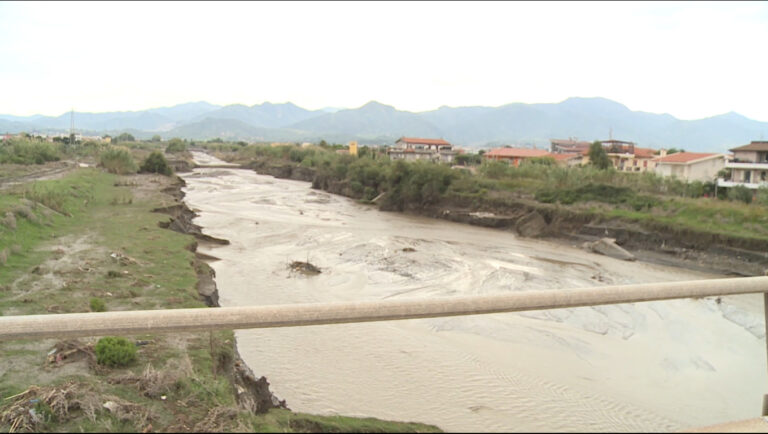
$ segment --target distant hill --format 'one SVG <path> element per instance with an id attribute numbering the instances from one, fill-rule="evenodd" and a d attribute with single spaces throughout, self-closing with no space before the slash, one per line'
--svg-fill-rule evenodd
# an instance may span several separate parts
<path id="1" fill-rule="evenodd" d="M 410 136 L 438 137 L 442 134 L 441 130 L 418 114 L 397 110 L 393 107 L 372 101 L 359 108 L 342 110 L 336 112 L 323 114 L 291 125 L 292 129 L 303 131 L 316 135 L 331 134 L 343 135 L 356 138 L 388 137 L 396 140 L 399 136 Z"/>
<path id="2" fill-rule="evenodd" d="M 233 119 L 241 121 L 251 126 L 269 128 L 281 128 L 297 122 L 323 114 L 325 112 L 319 111 L 310 111 L 299 107 L 291 103 L 277 104 L 266 102 L 260 105 L 255 105 L 250 107 L 240 104 L 228 105 L 194 118 L 193 121 L 198 121 L 206 118 L 229 119 Z"/>
<path id="3" fill-rule="evenodd" d="M 541 104 L 514 103 L 495 107 L 441 107 L 432 111 L 410 112 L 372 101 L 358 108 L 307 110 L 289 102 L 280 104 L 266 103 L 250 106 L 238 104 L 219 106 L 203 102 L 197 102 L 133 112 L 75 113 L 75 126 L 78 130 L 113 134 L 120 131 L 138 131 L 141 137 L 159 134 L 165 138 L 177 136 L 192 139 L 207 139 L 217 137 L 224 139 L 259 141 L 327 141 L 339 143 L 354 140 L 364 143 L 392 144 L 400 136 L 415 136 L 443 138 L 459 146 L 474 148 L 508 145 L 548 147 L 550 139 L 571 137 L 589 141 L 612 138 L 636 142 L 639 146 L 656 148 L 673 147 L 702 152 L 723 152 L 730 148 L 768 137 L 768 123 L 752 120 L 734 112 L 692 121 L 680 120 L 670 115 L 633 111 L 620 103 L 603 98 L 569 98 L 559 103 Z M 0 132 L 69 131 L 70 112 L 57 117 L 0 115 Z"/>
<path id="4" fill-rule="evenodd" d="M 194 102 L 176 105 L 171 107 L 158 108 L 146 110 L 149 112 L 158 114 L 175 122 L 187 122 L 191 119 L 213 112 L 216 110 L 221 108 L 221 106 L 210 104 L 206 102 Z"/>

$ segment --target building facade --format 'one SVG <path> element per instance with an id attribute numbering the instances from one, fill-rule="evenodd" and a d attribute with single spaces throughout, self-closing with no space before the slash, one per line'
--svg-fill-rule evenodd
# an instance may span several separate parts
<path id="1" fill-rule="evenodd" d="M 511 166 L 518 167 L 523 160 L 538 157 L 543 157 L 552 155 L 548 151 L 544 150 L 525 148 L 508 148 L 497 148 L 483 154 L 484 158 L 489 160 L 502 161 L 508 162 Z"/>
<path id="2" fill-rule="evenodd" d="M 730 149 L 733 154 L 732 160 L 726 161 L 724 166 L 731 175 L 726 178 L 722 178 L 718 179 L 718 186 L 723 187 L 732 187 L 738 185 L 742 185 L 752 189 L 756 189 L 762 186 L 768 186 L 768 141 L 753 141 L 748 145 Z"/>
<path id="3" fill-rule="evenodd" d="M 718 173 L 725 165 L 725 154 L 709 153 L 678 152 L 659 158 L 656 162 L 655 172 L 661 176 L 670 177 L 674 177 L 687 182 L 697 181 L 704 182 L 713 182 L 716 178 Z"/>
<path id="4" fill-rule="evenodd" d="M 453 150 L 453 146 L 448 142 L 442 139 L 417 138 L 407 137 L 402 137 L 395 142 L 395 146 L 387 149 L 387 155 L 393 160 L 401 159 L 408 160 L 424 160 L 437 162 L 452 163 L 457 152 Z"/>

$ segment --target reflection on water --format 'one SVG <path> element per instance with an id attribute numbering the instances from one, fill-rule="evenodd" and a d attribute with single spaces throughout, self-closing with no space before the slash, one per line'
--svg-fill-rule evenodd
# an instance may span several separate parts
<path id="1" fill-rule="evenodd" d="M 712 300 L 682 300 L 462 317 L 240 331 L 236 332 L 240 352 L 256 374 L 268 377 L 273 391 L 295 411 L 374 417 L 431 423 L 450 431 L 666 431 L 758 416 L 766 386 L 761 296 L 728 297 L 720 304 Z M 201 215 L 196 221 L 211 236 L 229 239 L 232 244 L 200 250 L 222 259 L 213 264 L 223 306 L 368 300 L 480 294 L 723 277 L 635 262 L 624 262 L 553 243 L 518 238 L 508 232 L 379 211 L 339 196 L 311 190 L 308 183 L 276 179 L 244 169 L 198 169 L 186 176 L 186 202 Z M 323 269 L 320 275 L 308 277 L 292 274 L 287 265 L 294 261 L 308 261 Z"/>

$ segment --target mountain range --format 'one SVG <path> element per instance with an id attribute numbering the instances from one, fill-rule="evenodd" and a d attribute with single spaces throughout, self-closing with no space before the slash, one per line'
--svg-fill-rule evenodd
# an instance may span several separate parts
<path id="1" fill-rule="evenodd" d="M 0 133 L 45 133 L 68 132 L 72 116 L 76 131 L 86 135 L 131 133 L 139 139 L 159 135 L 165 139 L 178 137 L 196 140 L 204 140 L 217 137 L 228 140 L 261 141 L 320 141 L 343 143 L 354 139 L 363 144 L 379 144 L 390 145 L 401 136 L 442 138 L 460 147 L 475 149 L 509 145 L 546 148 L 552 138 L 571 138 L 590 141 L 611 138 L 635 142 L 638 146 L 656 148 L 679 148 L 696 152 L 724 152 L 733 147 L 762 139 L 768 131 L 768 123 L 750 119 L 733 112 L 697 120 L 680 120 L 668 114 L 657 114 L 631 110 L 620 103 L 603 98 L 587 98 L 573 97 L 558 103 L 514 103 L 500 106 L 442 107 L 432 111 L 418 112 L 404 111 L 373 101 L 354 109 L 330 108 L 308 110 L 289 103 L 273 104 L 268 102 L 251 106 L 236 104 L 223 106 L 202 102 L 193 102 L 167 107 L 136 111 L 96 113 L 68 112 L 57 117 L 37 115 L 31 116 L 0 115 Z"/>

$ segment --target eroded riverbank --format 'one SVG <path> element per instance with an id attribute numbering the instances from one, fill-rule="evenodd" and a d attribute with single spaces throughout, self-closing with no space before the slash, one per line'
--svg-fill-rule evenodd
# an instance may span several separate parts
<path id="1" fill-rule="evenodd" d="M 433 423 L 452 431 L 665 431 L 756 416 L 766 384 L 761 303 L 759 295 L 718 299 L 673 301 L 456 318 L 245 331 L 237 332 L 239 350 L 250 367 L 269 378 L 273 390 L 296 410 L 320 413 L 337 413 Z M 199 249 L 222 260 L 212 263 L 224 306 L 436 296 L 592 286 L 723 277 L 719 275 L 643 263 L 618 261 L 551 242 L 520 239 L 510 232 L 379 211 L 344 198 L 311 189 L 307 183 L 271 178 L 247 170 L 201 169 L 187 175 L 186 202 L 201 216 L 195 220 L 211 236 L 229 239 L 232 244 Z M 321 275 L 309 277 L 292 274 L 286 265 L 295 260 L 308 260 L 322 268 Z"/>

